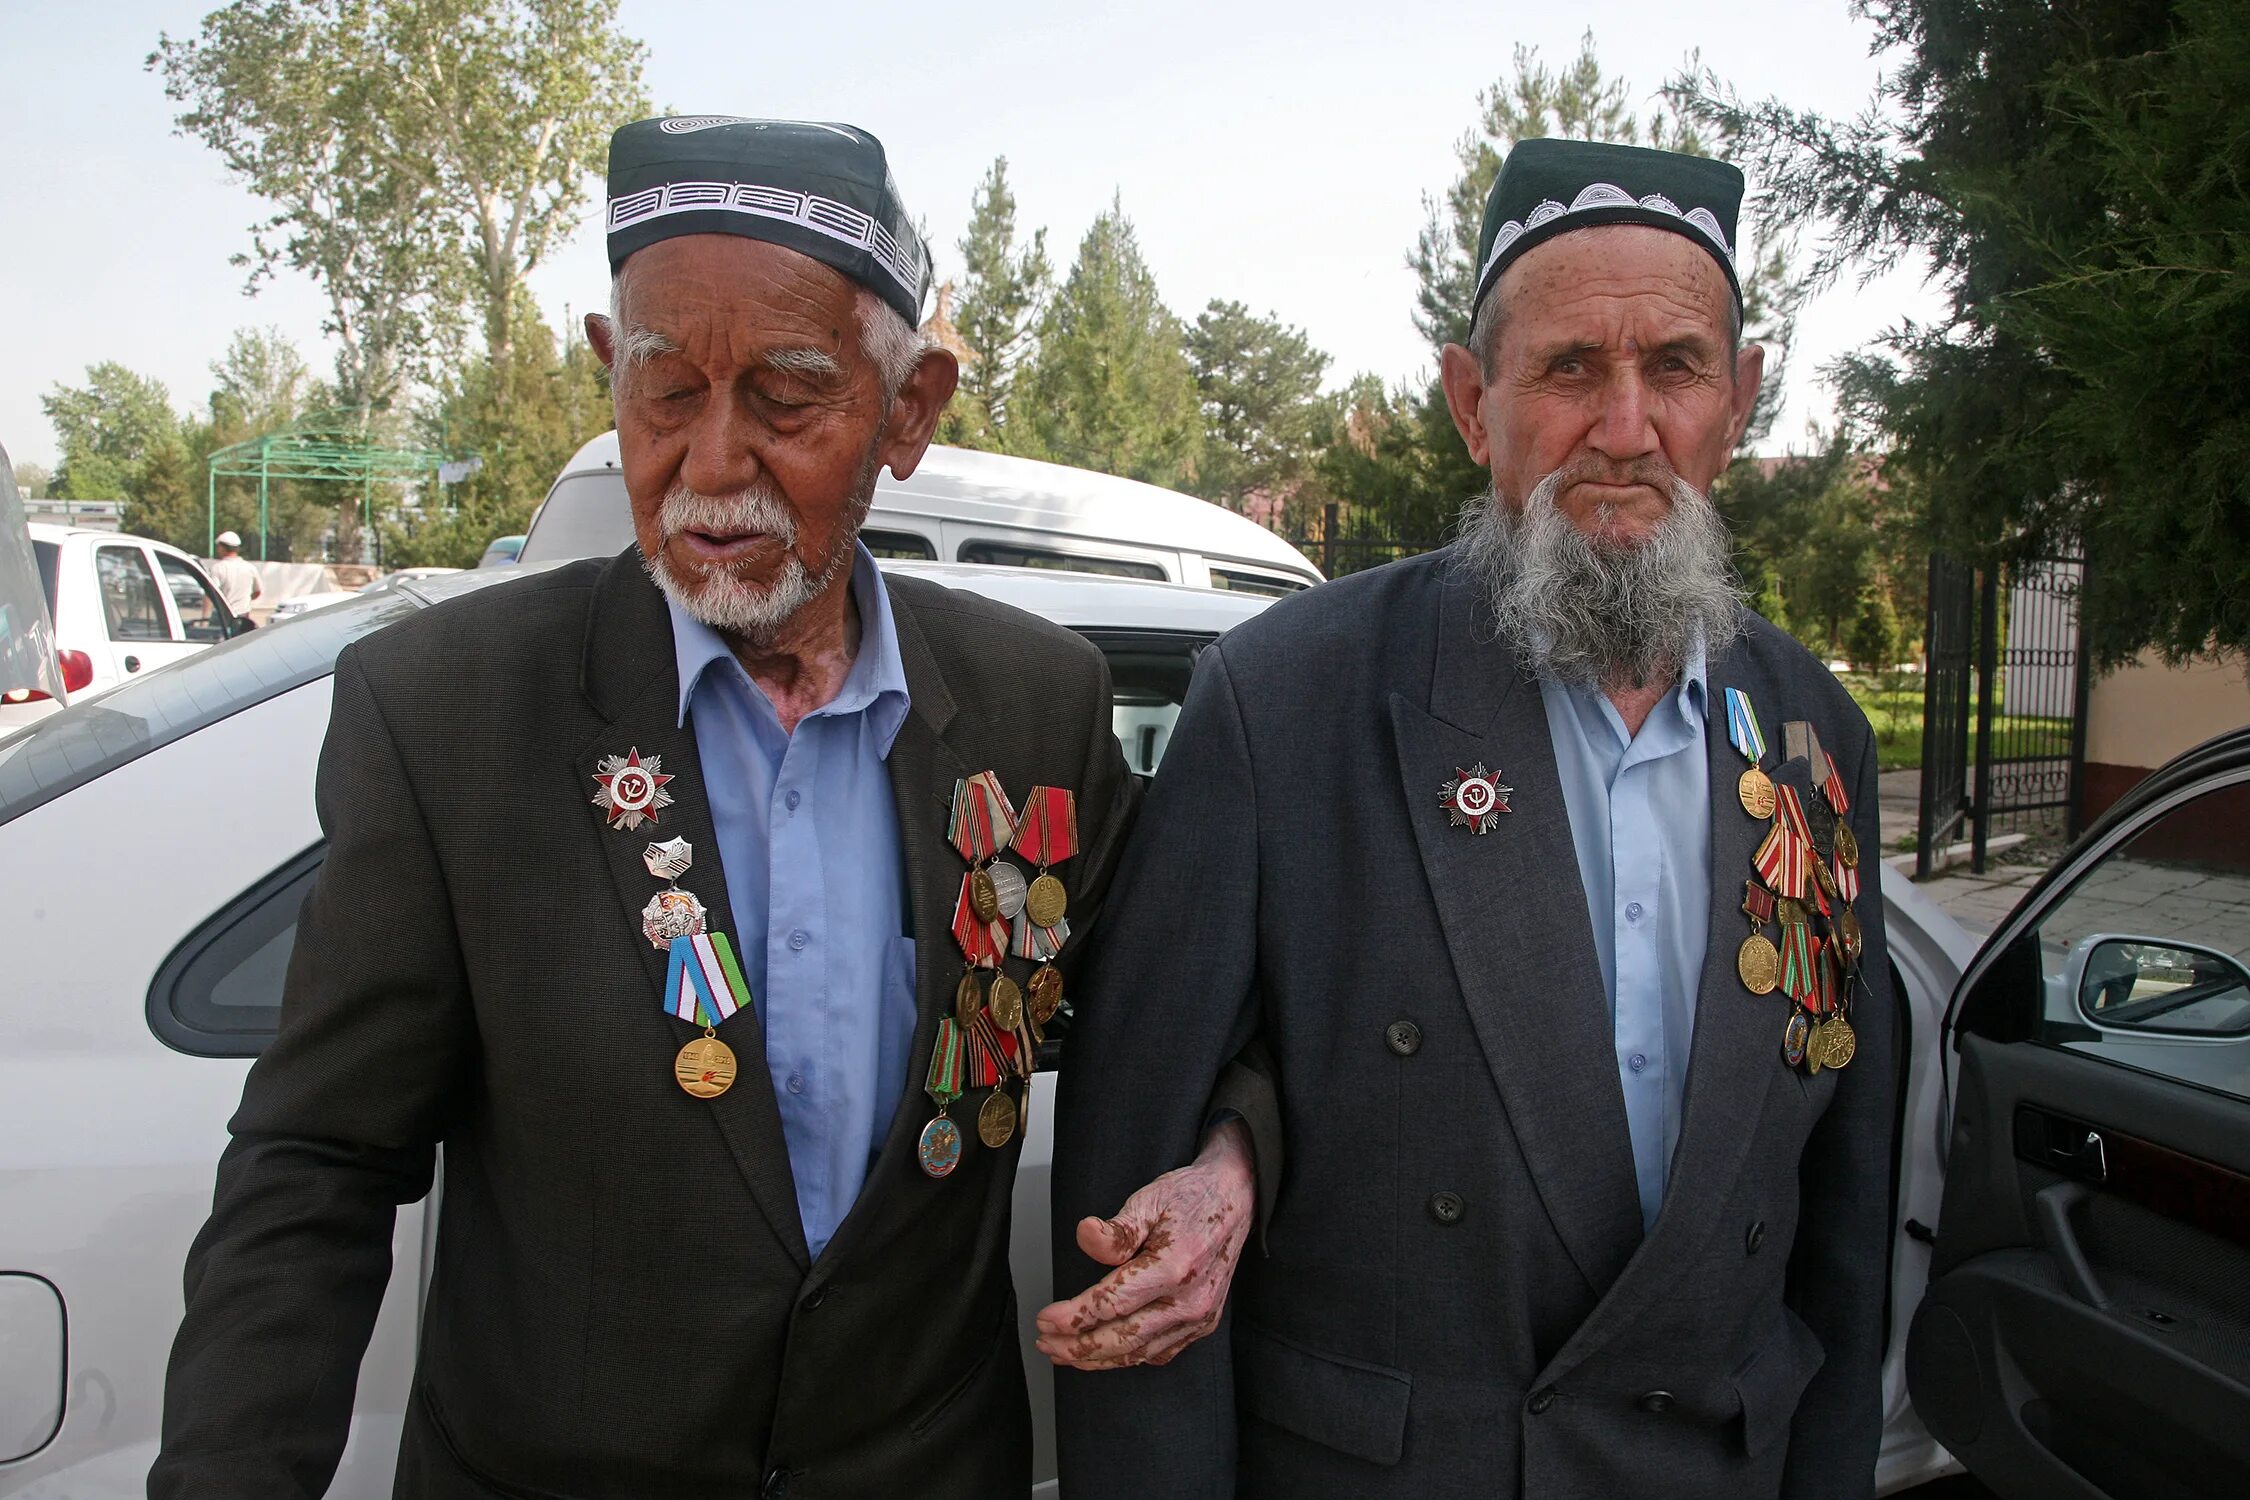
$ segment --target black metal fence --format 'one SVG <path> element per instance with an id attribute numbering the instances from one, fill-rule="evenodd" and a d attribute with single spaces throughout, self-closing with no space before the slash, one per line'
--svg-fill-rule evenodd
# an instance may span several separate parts
<path id="1" fill-rule="evenodd" d="M 2084 759 L 2089 660 L 2083 648 L 2078 601 L 2085 584 L 2085 563 L 2076 557 L 2038 558 L 1980 571 L 1935 555 L 1931 562 L 1923 770 L 1917 856 L 1917 875 L 1930 874 L 1966 827 L 1972 868 L 1983 871 L 1998 839 L 2047 845 L 2077 832 Z"/>
<path id="2" fill-rule="evenodd" d="M 1336 503 L 1326 504 L 1317 527 L 1306 527 L 1303 532 L 1285 533 L 1285 539 L 1315 560 L 1325 576 L 1333 578 L 1432 550 L 1444 542 L 1406 539 L 1378 534 L 1363 521 L 1343 519 Z"/>

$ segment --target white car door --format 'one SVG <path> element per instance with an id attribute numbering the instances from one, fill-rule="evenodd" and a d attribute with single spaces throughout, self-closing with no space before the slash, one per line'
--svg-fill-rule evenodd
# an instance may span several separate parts
<path id="1" fill-rule="evenodd" d="M 90 550 L 104 640 L 100 648 L 106 652 L 111 682 L 122 682 L 175 658 L 175 615 L 158 580 L 149 549 L 133 538 L 96 542 Z"/>

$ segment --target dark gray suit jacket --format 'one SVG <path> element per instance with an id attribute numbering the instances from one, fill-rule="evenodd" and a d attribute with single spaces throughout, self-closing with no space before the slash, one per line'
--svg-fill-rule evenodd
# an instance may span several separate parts
<path id="1" fill-rule="evenodd" d="M 860 1197 L 817 1263 L 809 1259 L 755 1013 L 745 1010 L 718 1028 L 742 1064 L 733 1090 L 710 1102 L 688 1097 L 673 1080 L 674 1052 L 698 1031 L 659 1009 L 666 959 L 641 936 L 639 912 L 657 888 L 640 857 L 651 838 L 687 837 L 713 929 L 734 931 L 692 727 L 678 727 L 673 639 L 664 602 L 630 551 L 444 604 L 372 636 L 340 656 L 317 796 L 330 848 L 300 924 L 278 1038 L 251 1071 L 207 1225 L 192 1248 L 152 1496 L 236 1500 L 319 1495 L 344 1443 L 358 1364 L 387 1281 L 394 1208 L 425 1193 L 442 1140 L 446 1193 L 396 1491 L 411 1497 L 1020 1497 L 1030 1488 L 1029 1422 L 1008 1259 L 1010 1194 L 1021 1140 L 987 1151 L 972 1126 L 981 1090 L 953 1107 L 967 1142 L 959 1171 L 934 1182 L 915 1165 L 927 1056 L 962 969 L 949 926 L 964 867 L 944 838 L 956 778 L 992 768 L 1016 797 L 1038 782 L 1077 790 L 1083 853 L 1059 867 L 1077 927 L 1097 915 L 1136 794 L 1114 738 L 1107 666 L 1078 635 L 987 600 L 905 577 L 888 580 L 912 707 L 889 758 L 911 898 L 919 1019 L 905 1089 Z M 613 831 L 590 801 L 600 757 L 660 754 L 675 800 L 653 830 Z"/>
<path id="2" fill-rule="evenodd" d="M 1163 1368 L 1061 1376 L 1057 1398 L 1064 1485 L 1069 1498 L 1230 1496 L 1580 1499 L 1869 1495 L 1877 1450 L 1894 1099 L 1893 1005 L 1882 931 L 1874 747 L 1865 719 L 1821 664 L 1763 620 L 1709 665 L 1713 904 L 1678 1145 L 1660 1218 L 1644 1241 L 1611 1026 L 1540 694 L 1441 553 L 1353 576 L 1280 603 L 1208 651 L 1121 869 L 1062 1086 L 1055 1179 L 1059 1295 L 1098 1273 L 1071 1245 L 1070 1224 L 1191 1151 L 1216 1069 L 1256 1034 L 1273 1052 L 1289 1157 L 1260 1256 L 1244 1258 L 1225 1331 Z M 1743 882 L 1763 827 L 1739 807 L 1721 691 L 1747 688 L 1777 751 L 1784 721 L 1811 720 L 1841 761 L 1862 856 L 1867 992 L 1854 1011 L 1860 1054 L 1847 1070 L 1804 1077 L 1780 1056 L 1787 1001 L 1750 995 L 1735 975 Z M 1512 810 L 1484 837 L 1447 825 L 1439 785 L 1479 760 L 1513 784 Z M 1801 760 L 1779 774 L 1808 790 Z"/>

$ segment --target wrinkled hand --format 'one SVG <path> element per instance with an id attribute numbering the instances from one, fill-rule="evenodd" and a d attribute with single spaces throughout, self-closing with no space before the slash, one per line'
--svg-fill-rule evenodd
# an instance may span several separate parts
<path id="1" fill-rule="evenodd" d="M 1113 1219 L 1089 1217 L 1079 1222 L 1075 1235 L 1082 1251 L 1097 1262 L 1118 1268 L 1077 1298 L 1049 1306 L 1038 1315 L 1039 1349 L 1058 1365 L 1091 1370 L 1164 1363 L 1217 1327 L 1237 1263 L 1253 1220 L 1255 1175 L 1247 1128 L 1232 1119 L 1211 1132 L 1196 1163 L 1163 1175 L 1131 1196 Z"/>

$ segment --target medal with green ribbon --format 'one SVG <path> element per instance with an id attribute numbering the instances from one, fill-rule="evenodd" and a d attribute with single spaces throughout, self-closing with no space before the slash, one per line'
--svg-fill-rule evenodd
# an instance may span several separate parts
<path id="1" fill-rule="evenodd" d="M 716 1026 L 752 1004 L 751 995 L 726 934 L 700 932 L 671 939 L 663 1007 L 676 1018 L 704 1027 L 702 1036 L 687 1043 L 676 1056 L 675 1075 L 681 1087 L 695 1098 L 713 1098 L 729 1090 L 737 1074 L 737 1061 L 731 1049 L 714 1035 Z"/>
<path id="2" fill-rule="evenodd" d="M 1760 764 L 1766 747 L 1753 705 L 1743 690 L 1729 687 L 1725 692 L 1730 741 L 1749 764 L 1738 780 L 1738 797 L 1746 812 L 1761 821 L 1772 816 L 1775 808 L 1775 786 Z"/>
<path id="3" fill-rule="evenodd" d="M 922 1172 L 935 1180 L 950 1176 L 959 1164 L 963 1144 L 960 1129 L 949 1117 L 950 1104 L 961 1095 L 966 1054 L 965 1035 L 951 1016 L 940 1019 L 925 1089 L 938 1108 L 938 1114 L 925 1125 L 918 1142 L 918 1159 Z"/>

